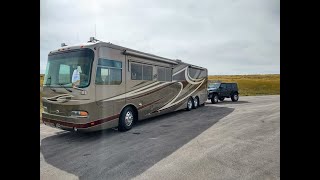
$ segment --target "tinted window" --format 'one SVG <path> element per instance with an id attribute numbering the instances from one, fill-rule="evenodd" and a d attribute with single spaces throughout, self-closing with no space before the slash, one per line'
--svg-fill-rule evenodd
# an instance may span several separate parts
<path id="1" fill-rule="evenodd" d="M 232 84 L 227 84 L 227 89 L 232 89 Z"/>
<path id="2" fill-rule="evenodd" d="M 153 74 L 153 67 L 151 66 L 143 65 L 143 80 L 152 80 Z"/>
<path id="3" fill-rule="evenodd" d="M 121 69 L 122 67 L 122 62 L 113 60 L 101 59 L 99 59 L 98 64 L 98 65 L 103 66 L 112 67 Z"/>
<path id="4" fill-rule="evenodd" d="M 197 79 L 197 78 L 196 74 L 197 76 L 199 72 L 198 71 L 200 70 L 193 68 L 188 68 L 189 72 L 189 76 L 192 78 Z"/>
<path id="5" fill-rule="evenodd" d="M 165 81 L 166 80 L 165 75 L 165 68 L 158 67 L 158 81 Z"/>
<path id="6" fill-rule="evenodd" d="M 226 88 L 226 84 L 221 84 L 220 87 L 225 88 Z"/>
<path id="7" fill-rule="evenodd" d="M 122 70 L 120 69 L 110 69 L 110 84 L 121 84 L 122 80 Z"/>
<path id="8" fill-rule="evenodd" d="M 131 63 L 131 79 L 134 80 L 142 80 L 142 65 L 138 64 Z"/>
<path id="9" fill-rule="evenodd" d="M 96 84 L 103 85 L 117 85 L 121 84 L 122 80 L 122 62 L 113 60 L 103 59 L 99 59 L 98 64 L 96 76 Z"/>
<path id="10" fill-rule="evenodd" d="M 171 81 L 172 79 L 172 69 L 170 68 L 166 68 L 166 81 Z"/>

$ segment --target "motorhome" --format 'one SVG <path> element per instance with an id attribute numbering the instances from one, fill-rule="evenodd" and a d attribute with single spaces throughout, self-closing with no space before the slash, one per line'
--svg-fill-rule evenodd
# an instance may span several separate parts
<path id="1" fill-rule="evenodd" d="M 111 128 L 118 128 L 119 131 L 126 131 L 132 128 L 135 122 L 152 117 L 182 109 L 191 110 L 205 104 L 208 97 L 207 88 L 208 73 L 206 68 L 186 63 L 180 60 L 174 60 L 142 52 L 113 44 L 107 42 L 103 42 L 91 37 L 89 41 L 85 43 L 71 46 L 62 43 L 60 48 L 52 51 L 48 54 L 48 60 L 45 74 L 42 99 L 43 105 L 42 121 L 46 125 L 70 131 L 93 131 Z"/>

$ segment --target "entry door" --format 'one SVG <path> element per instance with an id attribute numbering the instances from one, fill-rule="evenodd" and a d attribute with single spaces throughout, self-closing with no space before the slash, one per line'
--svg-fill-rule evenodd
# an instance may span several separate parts
<path id="1" fill-rule="evenodd" d="M 107 117 L 113 115 L 119 114 L 121 110 L 125 103 L 125 99 L 123 96 L 125 93 L 125 83 L 126 85 L 125 76 L 125 57 L 121 53 L 121 51 L 103 47 L 101 47 L 99 53 L 99 57 L 97 61 L 96 74 L 95 80 L 96 94 L 96 100 L 99 106 L 102 116 Z"/>

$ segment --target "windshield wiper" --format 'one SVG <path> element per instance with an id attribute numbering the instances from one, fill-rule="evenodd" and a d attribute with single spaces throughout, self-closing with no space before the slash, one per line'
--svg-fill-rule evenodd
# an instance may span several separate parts
<path id="1" fill-rule="evenodd" d="M 67 91 L 71 92 L 73 91 L 69 89 L 64 86 L 66 84 L 59 83 L 59 85 L 67 90 Z M 67 82 L 67 84 L 68 84 L 68 83 Z"/>
<path id="2" fill-rule="evenodd" d="M 56 90 L 51 87 L 50 84 L 45 84 L 46 86 L 50 88 L 53 92 L 56 92 Z"/>

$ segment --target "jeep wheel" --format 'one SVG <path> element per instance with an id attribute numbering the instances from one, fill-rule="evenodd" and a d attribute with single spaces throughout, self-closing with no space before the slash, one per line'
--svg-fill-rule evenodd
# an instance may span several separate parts
<path id="1" fill-rule="evenodd" d="M 234 102 L 238 101 L 239 97 L 238 93 L 234 93 L 231 97 L 232 101 Z"/>
<path id="2" fill-rule="evenodd" d="M 220 101 L 224 101 L 225 97 L 220 97 L 219 99 Z"/>
<path id="3" fill-rule="evenodd" d="M 218 95 L 217 94 L 213 94 L 212 98 L 211 99 L 212 104 L 214 104 L 218 103 Z"/>

